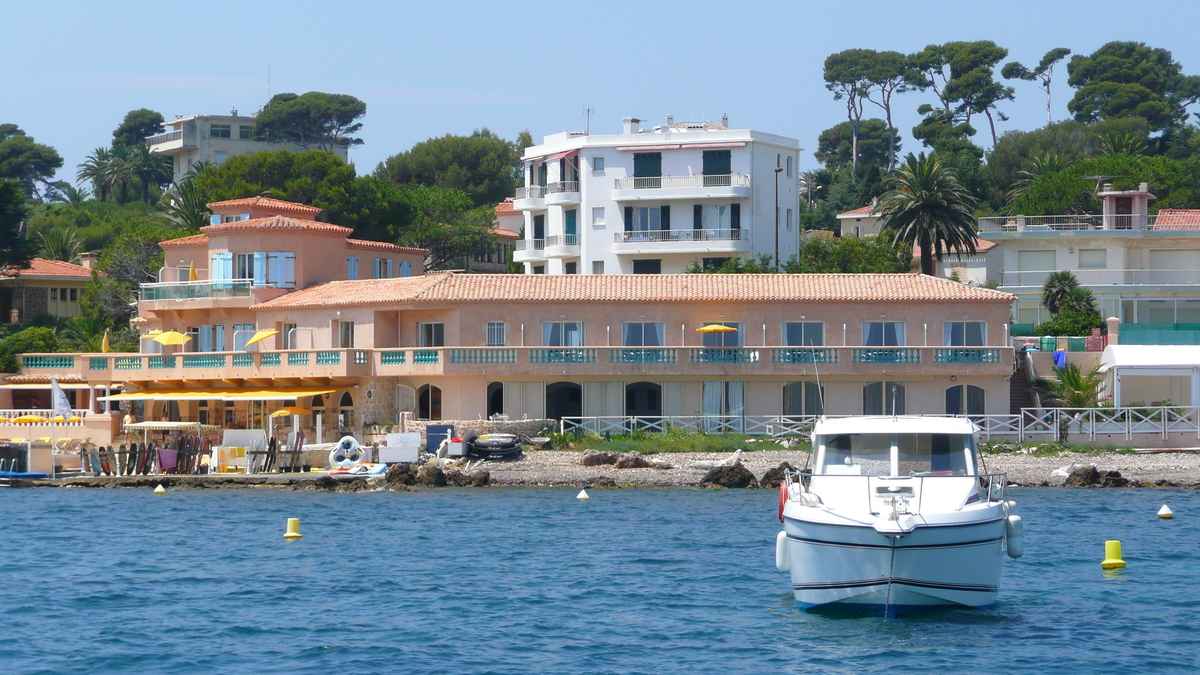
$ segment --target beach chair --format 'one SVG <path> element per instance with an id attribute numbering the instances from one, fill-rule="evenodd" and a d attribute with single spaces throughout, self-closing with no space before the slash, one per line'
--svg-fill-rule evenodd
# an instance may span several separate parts
<path id="1" fill-rule="evenodd" d="M 52 437 L 40 437 L 34 440 L 37 442 L 42 443 L 50 443 L 52 439 L 50 438 Z"/>

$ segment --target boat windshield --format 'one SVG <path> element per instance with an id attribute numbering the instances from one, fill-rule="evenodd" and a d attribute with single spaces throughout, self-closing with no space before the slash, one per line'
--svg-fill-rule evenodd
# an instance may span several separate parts
<path id="1" fill-rule="evenodd" d="M 963 476 L 972 474 L 969 459 L 973 452 L 973 437 L 969 434 L 902 434 L 897 437 L 898 455 L 898 476 Z"/>
<path id="2" fill-rule="evenodd" d="M 891 470 L 891 452 L 892 434 L 839 434 L 826 437 L 824 441 L 824 458 L 820 472 L 826 475 L 855 475 L 888 476 Z"/>

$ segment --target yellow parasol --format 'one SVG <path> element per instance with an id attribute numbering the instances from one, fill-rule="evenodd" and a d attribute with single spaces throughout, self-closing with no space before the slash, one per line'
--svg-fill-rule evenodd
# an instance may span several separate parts
<path id="1" fill-rule="evenodd" d="M 84 420 L 83 418 L 73 415 L 67 419 L 65 423 L 74 423 L 83 422 Z"/>
<path id="2" fill-rule="evenodd" d="M 311 413 L 310 409 L 295 407 L 286 407 L 271 413 L 270 417 L 288 417 L 294 415 L 302 415 Z"/>
<path id="3" fill-rule="evenodd" d="M 247 347 L 258 343 L 270 337 L 277 335 L 280 332 L 276 330 L 261 330 L 256 332 L 252 338 L 245 343 Z"/>
<path id="4" fill-rule="evenodd" d="M 737 332 L 737 328 L 721 324 L 709 324 L 696 329 L 696 332 L 705 333 L 720 333 Z"/>
<path id="5" fill-rule="evenodd" d="M 56 423 L 65 423 L 67 420 L 65 416 L 61 415 L 57 415 L 50 419 L 51 422 Z"/>
<path id="6" fill-rule="evenodd" d="M 198 275 L 195 268 L 194 260 L 190 265 L 189 270 L 189 282 L 194 282 L 199 281 Z"/>
<path id="7" fill-rule="evenodd" d="M 11 419 L 10 422 L 16 424 L 42 424 L 50 421 L 49 419 L 38 415 L 28 414 Z"/>
<path id="8" fill-rule="evenodd" d="M 190 341 L 192 337 L 173 331 L 166 331 L 154 336 L 152 339 L 157 342 L 164 345 L 183 345 Z"/>
<path id="9" fill-rule="evenodd" d="M 102 342 L 100 346 L 100 351 L 103 353 L 110 353 L 111 349 L 108 331 L 106 330 L 103 337 Z"/>
<path id="10" fill-rule="evenodd" d="M 4 417 L 0 416 L 0 424 L 4 424 L 10 422 L 9 418 Z"/>

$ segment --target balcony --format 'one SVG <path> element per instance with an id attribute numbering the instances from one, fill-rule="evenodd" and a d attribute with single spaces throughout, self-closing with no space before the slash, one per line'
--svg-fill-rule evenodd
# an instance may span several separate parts
<path id="1" fill-rule="evenodd" d="M 1078 214 L 1072 215 L 1026 216 L 1002 216 L 978 218 L 978 229 L 980 233 L 1012 233 L 1033 236 L 1058 232 L 1083 232 L 1155 231 L 1157 216 L 1151 215 L 1147 216 L 1134 214 L 1119 215 Z"/>
<path id="2" fill-rule="evenodd" d="M 513 257 L 514 262 L 520 263 L 525 262 L 539 262 L 544 261 L 547 257 L 545 251 L 546 243 L 546 239 L 521 239 L 516 242 Z"/>
<path id="3" fill-rule="evenodd" d="M 248 298 L 252 296 L 253 280 L 247 279 L 208 281 L 178 281 L 147 283 L 141 285 L 141 299 L 148 302 L 171 301 L 204 300 L 218 298 Z"/>
<path id="4" fill-rule="evenodd" d="M 579 204 L 581 200 L 580 187 L 579 181 L 561 181 L 548 184 L 545 189 L 545 201 L 546 205 L 564 205 Z"/>
<path id="5" fill-rule="evenodd" d="M 721 199 L 739 199 L 748 197 L 750 193 L 750 176 L 745 174 L 726 174 L 720 175 L 659 176 L 655 177 L 631 177 L 614 179 L 613 200 L 620 201 L 714 198 Z"/>
<path id="6" fill-rule="evenodd" d="M 515 210 L 540 210 L 546 208 L 546 186 L 532 185 L 533 186 L 519 187 L 516 189 L 513 206 Z"/>
<path id="7" fill-rule="evenodd" d="M 655 253 L 660 254 L 678 253 L 683 254 L 733 254 L 749 252 L 750 244 L 748 232 L 740 229 L 680 229 L 678 230 L 655 230 L 620 232 L 614 234 L 613 252 L 619 255 Z"/>
<path id="8" fill-rule="evenodd" d="M 1081 286 L 1093 288 L 1107 286 L 1188 286 L 1200 284 L 1200 270 L 1193 269 L 1175 270 L 1150 270 L 1142 269 L 1134 270 L 1112 269 L 1075 269 L 1070 271 L 1076 278 Z M 1002 286 L 1009 288 L 1041 288 L 1048 276 L 1059 270 L 1044 270 L 1040 271 L 1007 271 L 1003 273 Z"/>
<path id="9" fill-rule="evenodd" d="M 96 385 L 111 382 L 193 382 L 197 383 L 288 380 L 300 379 L 349 383 L 360 377 L 490 376 L 575 377 L 600 376 L 689 376 L 808 377 L 812 376 L 881 377 L 885 372 L 889 377 L 1010 374 L 1013 361 L 1012 347 L 798 347 L 776 346 L 737 347 L 619 346 L 515 347 L 456 346 L 371 349 L 320 349 L 253 352 L 190 352 L 163 355 L 137 354 L 22 354 L 23 370 L 40 374 L 77 375 Z"/>
<path id="10" fill-rule="evenodd" d="M 566 235 L 558 235 L 547 237 L 544 241 L 544 256 L 548 258 L 559 258 L 578 257 L 580 253 L 577 234 L 568 234 Z"/>

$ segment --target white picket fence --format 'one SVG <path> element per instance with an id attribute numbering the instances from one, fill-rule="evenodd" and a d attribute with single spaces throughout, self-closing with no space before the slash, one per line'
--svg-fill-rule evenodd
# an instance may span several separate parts
<path id="1" fill-rule="evenodd" d="M 1054 440 L 1063 424 L 1070 440 L 1085 438 L 1095 441 L 1098 435 L 1121 435 L 1127 442 L 1153 435 L 1167 440 L 1170 434 L 1194 434 L 1200 440 L 1200 407 L 1072 408 L 1026 408 L 1019 414 L 965 415 L 976 424 L 982 440 Z M 634 432 L 661 433 L 673 430 L 712 434 L 741 434 L 772 437 L 799 437 L 808 435 L 819 417 L 815 415 L 787 416 L 674 416 L 652 417 L 618 416 L 564 417 L 560 424 L 561 433 L 594 433 L 600 435 L 627 435 Z"/>

